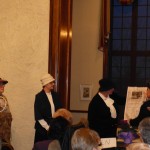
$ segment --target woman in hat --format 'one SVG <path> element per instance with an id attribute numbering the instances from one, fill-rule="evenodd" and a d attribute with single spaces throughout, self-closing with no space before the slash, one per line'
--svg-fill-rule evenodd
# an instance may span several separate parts
<path id="1" fill-rule="evenodd" d="M 108 79 L 101 79 L 99 82 L 100 87 L 98 92 L 93 98 L 89 105 L 88 111 L 88 115 L 89 127 L 94 130 L 98 132 L 101 138 L 112 137 L 116 137 L 116 132 L 117 114 L 117 106 L 113 99 L 112 99 L 108 96 L 111 95 L 114 91 L 114 84 Z"/>
<path id="2" fill-rule="evenodd" d="M 48 140 L 48 133 L 50 126 L 50 122 L 55 111 L 62 107 L 62 105 L 59 99 L 58 93 L 54 92 L 54 84 L 55 79 L 49 74 L 45 74 L 41 79 L 41 83 L 43 87 L 42 91 L 37 94 L 36 93 L 34 106 L 35 124 L 35 136 L 34 143 L 38 142 L 39 141 Z"/>
<path id="3" fill-rule="evenodd" d="M 10 143 L 11 135 L 11 129 L 12 115 L 10 111 L 10 109 L 8 103 L 7 98 L 3 95 L 5 86 L 8 82 L 8 81 L 1 78 L 0 79 L 0 137 L 1 137 L 3 141 Z"/>

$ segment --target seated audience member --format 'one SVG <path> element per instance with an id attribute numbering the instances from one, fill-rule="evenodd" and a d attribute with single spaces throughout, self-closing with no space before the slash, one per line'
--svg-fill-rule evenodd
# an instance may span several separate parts
<path id="1" fill-rule="evenodd" d="M 128 121 L 131 126 L 138 127 L 139 124 L 141 120 L 147 117 L 150 117 L 150 81 L 147 85 L 148 89 L 147 90 L 147 100 L 141 105 L 139 113 L 137 117 L 133 119 L 129 119 Z"/>
<path id="2" fill-rule="evenodd" d="M 68 120 L 68 121 L 70 124 L 70 126 L 73 122 L 73 117 L 71 113 L 71 112 L 64 108 L 62 108 L 58 109 L 53 115 L 53 118 L 55 118 L 59 116 L 63 117 L 64 118 L 67 120 Z"/>
<path id="3" fill-rule="evenodd" d="M 49 130 L 47 134 L 48 134 L 48 140 L 46 140 L 40 141 L 35 143 L 34 146 L 33 150 L 41 150 L 48 149 L 48 147 L 50 147 L 49 149 L 54 145 L 55 145 L 54 143 L 57 143 L 55 142 L 53 143 L 53 139 L 54 140 L 56 140 L 60 143 L 58 144 L 61 145 L 65 131 L 67 128 L 69 124 L 69 122 L 64 118 L 60 116 L 57 117 L 52 119 L 54 120 L 51 121 L 51 125 Z"/>
<path id="4" fill-rule="evenodd" d="M 53 119 L 52 119 L 50 124 L 51 124 L 50 128 L 48 132 L 48 136 L 50 140 L 54 140 L 57 139 L 60 143 L 61 147 L 62 145 L 63 140 L 64 142 L 64 137 L 67 130 L 69 126 L 71 126 L 73 122 L 73 118 L 71 112 L 66 109 L 62 108 L 58 109 L 53 115 Z"/>
<path id="5" fill-rule="evenodd" d="M 150 150 L 150 148 L 148 144 L 142 143 L 131 143 L 133 144 L 129 144 L 126 149 L 127 150 Z"/>
<path id="6" fill-rule="evenodd" d="M 150 148 L 150 117 L 146 117 L 148 118 L 145 118 L 140 122 L 138 127 L 141 138 L 143 142 L 149 145 Z"/>
<path id="7" fill-rule="evenodd" d="M 51 141 L 56 140 L 59 142 L 59 146 L 62 143 L 63 137 L 66 130 L 68 126 L 70 126 L 72 124 L 72 120 L 73 121 L 71 112 L 66 109 L 61 108 L 59 109 L 54 113 L 50 122 L 50 127 L 47 133 L 48 137 L 48 140 L 40 141 L 35 143 L 34 148 L 34 150 L 43 150 L 43 148 L 48 148 L 48 145 L 52 145 L 50 147 L 54 145 L 56 145 Z M 56 143 L 55 141 L 54 143 Z"/>
<path id="8" fill-rule="evenodd" d="M 88 128 L 79 128 L 81 129 L 77 129 L 74 133 L 71 139 L 71 144 L 72 150 L 99 150 L 99 147 L 101 143 L 101 140 L 97 132 Z"/>
<path id="9" fill-rule="evenodd" d="M 136 143 L 130 144 L 127 148 L 127 150 L 150 150 L 150 117 L 147 117 L 143 119 L 139 124 L 138 128 L 140 135 L 141 141 L 144 143 Z"/>
<path id="10" fill-rule="evenodd" d="M 73 124 L 67 128 L 63 137 L 63 139 L 61 145 L 62 150 L 72 150 L 71 147 L 71 140 L 72 136 L 77 129 L 82 128 L 88 127 L 88 123 L 87 120 L 88 119 L 82 118 L 81 119 L 77 124 Z"/>
<path id="11" fill-rule="evenodd" d="M 71 112 L 66 109 L 62 108 L 60 109 L 59 109 L 54 113 L 53 117 L 53 121 L 51 123 L 51 127 L 49 133 L 50 140 L 51 139 L 57 139 L 59 142 L 62 150 L 70 150 L 71 148 L 71 138 L 75 130 L 79 129 L 80 128 L 86 127 L 88 126 L 88 122 L 87 119 L 83 118 L 82 117 L 78 124 L 73 124 L 73 118 Z"/>
<path id="12" fill-rule="evenodd" d="M 71 112 L 66 109 L 62 108 L 60 109 L 58 109 L 53 115 L 53 119 L 51 120 L 51 124 L 50 128 L 48 132 L 49 139 L 55 139 L 59 140 L 60 144 L 61 143 L 66 130 L 68 126 L 72 125 L 73 121 L 73 118 Z"/>
<path id="13" fill-rule="evenodd" d="M 67 128 L 70 124 L 69 124 L 68 120 L 67 120 L 64 118 L 60 116 L 57 117 L 52 119 L 54 120 L 51 121 L 51 125 L 50 128 L 48 132 L 48 136 L 49 140 L 55 140 L 56 139 L 60 141 L 60 143 L 62 139 Z"/>

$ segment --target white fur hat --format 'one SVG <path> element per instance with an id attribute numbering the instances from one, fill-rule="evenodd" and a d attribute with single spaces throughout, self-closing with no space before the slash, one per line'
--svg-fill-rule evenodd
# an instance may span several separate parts
<path id="1" fill-rule="evenodd" d="M 50 74 L 44 74 L 46 75 L 42 76 L 41 80 L 40 80 L 42 84 L 42 86 L 43 86 L 55 80 Z"/>

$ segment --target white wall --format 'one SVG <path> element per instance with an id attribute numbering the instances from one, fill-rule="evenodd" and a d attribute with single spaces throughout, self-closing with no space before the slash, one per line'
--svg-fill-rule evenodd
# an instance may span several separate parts
<path id="1" fill-rule="evenodd" d="M 16 150 L 31 150 L 33 145 L 34 135 L 34 120 L 33 107 L 35 94 L 41 90 L 40 78 L 43 73 L 47 72 L 48 68 L 48 55 L 49 21 L 49 0 L 0 0 L 0 77 L 6 78 L 9 82 L 5 88 L 5 94 L 8 99 L 13 117 L 12 128 L 12 143 L 15 149 Z M 92 96 L 98 91 L 98 80 L 102 77 L 103 55 L 97 48 L 98 46 L 99 34 L 100 0 L 73 0 L 73 31 L 72 54 L 72 58 L 71 89 L 71 109 L 86 110 L 90 101 L 80 101 L 79 84 L 93 84 L 93 91 Z M 76 122 L 82 117 L 86 116 L 86 114 L 74 113 L 74 122 Z"/>
<path id="2" fill-rule="evenodd" d="M 49 0 L 0 0 L 0 76 L 5 78 L 10 82 L 6 85 L 4 94 L 7 96 L 11 110 L 13 118 L 12 127 L 12 143 L 15 149 L 16 150 L 31 150 L 33 145 L 34 133 L 34 117 L 33 110 L 34 98 L 36 93 L 41 90 L 40 78 L 43 73 L 47 72 L 48 68 L 48 54 L 49 22 Z"/>
<path id="3" fill-rule="evenodd" d="M 88 105 L 90 101 L 84 100 L 80 100 L 80 84 L 91 84 L 93 87 L 92 94 L 92 98 L 98 90 L 99 87 L 98 82 L 102 77 L 103 59 L 103 53 L 98 50 L 99 39 L 100 11 L 101 1 L 99 0 L 74 0 L 73 3 L 73 13 L 72 34 L 72 61 L 71 70 L 72 68 L 71 75 L 71 93 L 70 104 L 71 110 L 86 110 L 88 109 Z M 80 117 L 86 116 L 86 114 L 76 113 L 78 114 L 74 114 L 76 122 L 77 121 L 78 121 Z"/>

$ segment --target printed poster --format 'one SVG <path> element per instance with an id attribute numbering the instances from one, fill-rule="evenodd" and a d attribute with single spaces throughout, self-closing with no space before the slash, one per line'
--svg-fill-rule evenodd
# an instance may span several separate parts
<path id="1" fill-rule="evenodd" d="M 132 119 L 138 116 L 140 109 L 140 108 L 144 101 L 146 101 L 146 97 L 147 87 L 128 87 L 127 94 L 125 109 L 124 116 L 124 120 Z"/>

